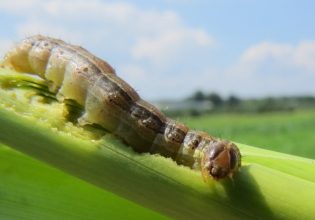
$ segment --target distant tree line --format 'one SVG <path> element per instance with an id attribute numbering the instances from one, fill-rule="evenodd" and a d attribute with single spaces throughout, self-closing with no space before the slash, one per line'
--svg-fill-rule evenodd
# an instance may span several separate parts
<path id="1" fill-rule="evenodd" d="M 164 112 L 169 115 L 175 116 L 182 115 L 190 115 L 197 116 L 202 114 L 213 113 L 229 112 L 248 113 L 256 113 L 279 112 L 288 112 L 293 111 L 297 109 L 315 108 L 315 96 L 298 96 L 276 97 L 267 97 L 263 98 L 247 99 L 241 98 L 235 95 L 231 95 L 225 98 L 217 93 L 216 92 L 206 93 L 202 91 L 197 91 L 183 101 L 184 102 L 190 102 L 197 103 L 192 106 L 186 109 L 174 110 Z M 211 103 L 211 108 L 206 110 L 200 110 L 200 105 L 205 102 Z"/>
<path id="2" fill-rule="evenodd" d="M 192 96 L 188 98 L 188 100 L 203 101 L 209 101 L 213 104 L 214 108 L 222 107 L 224 105 L 231 106 L 229 107 L 234 107 L 240 104 L 242 100 L 236 96 L 235 95 L 231 95 L 226 99 L 222 98 L 218 93 L 212 92 L 207 94 L 201 91 L 196 91 Z"/>

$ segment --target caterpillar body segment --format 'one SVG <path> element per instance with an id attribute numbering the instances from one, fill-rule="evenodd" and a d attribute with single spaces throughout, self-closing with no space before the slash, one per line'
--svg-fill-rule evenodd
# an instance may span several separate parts
<path id="1" fill-rule="evenodd" d="M 236 145 L 230 142 L 214 138 L 203 132 L 190 130 L 183 124 L 168 118 L 154 106 L 141 99 L 135 90 L 115 73 L 114 69 L 106 62 L 96 57 L 81 47 L 68 44 L 63 41 L 39 35 L 36 35 L 25 39 L 6 54 L 2 65 L 13 68 L 17 71 L 36 74 L 48 81 L 50 85 L 50 90 L 56 93 L 59 100 L 72 99 L 84 107 L 84 114 L 77 120 L 80 125 L 96 123 L 120 137 L 137 152 L 143 152 L 156 153 L 166 157 L 170 157 L 178 163 L 201 171 L 205 179 L 209 178 L 220 179 L 230 176 L 237 172 L 241 164 L 241 155 Z"/>

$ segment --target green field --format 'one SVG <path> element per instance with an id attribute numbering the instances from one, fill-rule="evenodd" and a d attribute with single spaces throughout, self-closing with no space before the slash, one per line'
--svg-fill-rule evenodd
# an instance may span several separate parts
<path id="1" fill-rule="evenodd" d="M 235 141 L 236 142 L 248 144 L 252 146 L 260 147 L 273 150 L 315 159 L 315 108 L 314 110 L 298 111 L 283 113 L 247 114 L 215 114 L 196 117 L 187 117 L 179 118 L 180 121 L 187 123 L 191 128 L 205 131 L 214 136 Z"/>

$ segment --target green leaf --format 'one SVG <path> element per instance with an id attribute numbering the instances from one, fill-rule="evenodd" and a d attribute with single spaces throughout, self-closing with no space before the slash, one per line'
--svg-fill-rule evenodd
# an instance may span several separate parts
<path id="1" fill-rule="evenodd" d="M 43 219 L 47 220 L 51 219 L 84 220 L 91 220 L 108 218 L 109 219 L 135 219 L 139 218 L 152 219 L 164 219 L 164 217 L 154 212 L 126 200 L 118 197 L 97 187 L 49 166 L 0 144 L 0 219 L 10 220 L 11 219 Z"/>
<path id="2" fill-rule="evenodd" d="M 135 153 L 115 137 L 96 128 L 80 128 L 68 121 L 63 115 L 64 105 L 52 101 L 46 103 L 29 95 L 26 89 L 12 89 L 9 85 L 1 91 L 0 112 L 0 141 L 15 149 L 52 165 L 70 174 L 78 177 L 97 186 L 173 218 L 184 219 L 251 219 L 255 218 L 266 219 L 313 219 L 315 215 L 313 205 L 315 201 L 315 162 L 311 160 L 260 149 L 239 144 L 240 149 L 243 156 L 243 165 L 240 171 L 232 180 L 204 182 L 199 172 L 177 165 L 171 159 L 167 159 L 157 155 L 141 154 Z M 12 73 L 7 73 L 17 81 L 22 82 L 28 76 Z M 13 82 L 4 76 L 0 80 Z"/>

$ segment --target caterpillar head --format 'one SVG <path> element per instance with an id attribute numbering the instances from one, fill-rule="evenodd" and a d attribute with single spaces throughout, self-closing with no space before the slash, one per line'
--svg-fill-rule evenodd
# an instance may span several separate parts
<path id="1" fill-rule="evenodd" d="M 205 180 L 206 180 L 210 177 L 217 180 L 222 179 L 228 176 L 231 177 L 238 171 L 241 164 L 241 155 L 236 145 L 230 142 L 226 141 L 212 141 L 205 151 L 201 161 L 201 166 L 202 174 Z"/>

